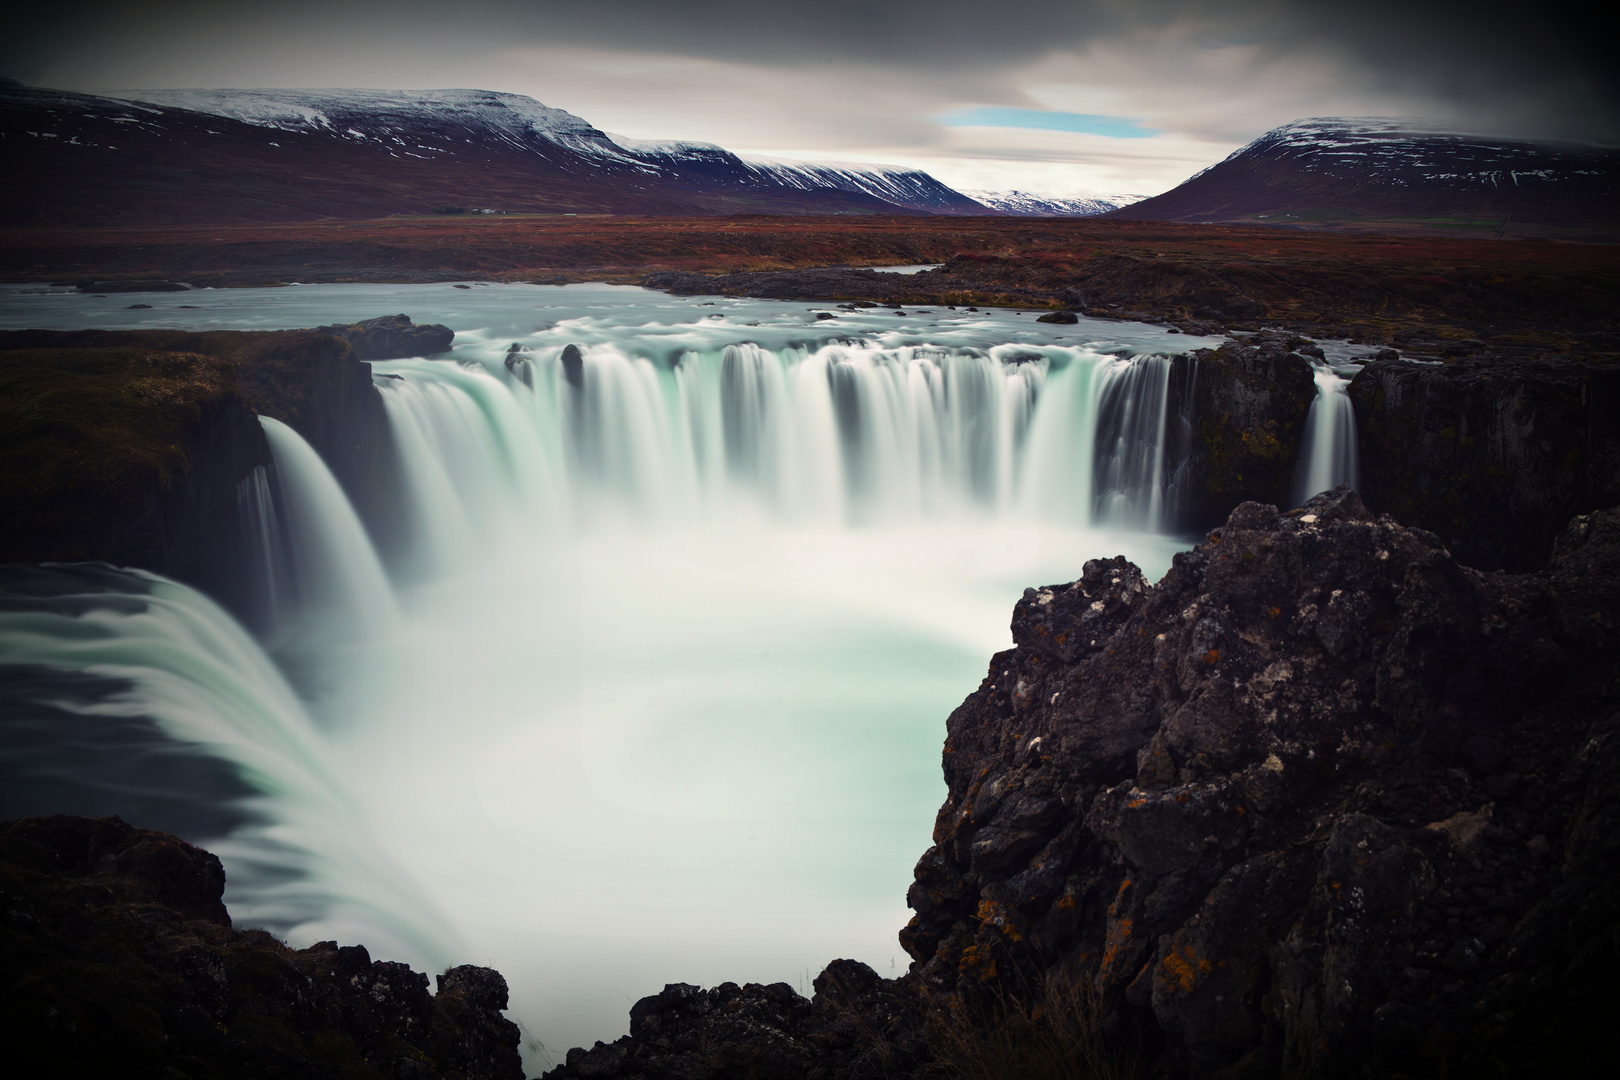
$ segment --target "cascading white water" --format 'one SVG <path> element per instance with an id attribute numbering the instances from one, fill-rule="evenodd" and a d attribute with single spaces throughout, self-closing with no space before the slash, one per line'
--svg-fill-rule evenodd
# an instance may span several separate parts
<path id="1" fill-rule="evenodd" d="M 323 463 L 291 429 L 266 420 L 276 466 L 245 481 L 238 499 L 261 587 L 276 597 L 263 639 L 304 700 L 281 686 L 270 731 L 296 731 L 318 751 L 316 766 L 242 750 L 195 727 L 163 725 L 250 773 L 262 822 L 209 843 L 226 857 L 238 921 L 267 922 L 298 945 L 333 935 L 418 964 L 492 963 L 509 977 L 515 1016 L 554 1050 L 622 1032 L 627 1001 L 671 981 L 798 980 L 834 956 L 853 955 L 890 974 L 910 869 L 941 797 L 936 758 L 944 719 L 1004 641 L 1008 608 L 1025 585 L 1074 579 L 1086 558 L 1125 553 L 1155 575 L 1181 544 L 1165 533 L 1167 360 L 1056 341 L 1055 331 L 954 313 L 931 325 L 918 318 L 866 328 L 834 334 L 771 304 L 733 305 L 732 316 L 766 319 L 756 330 L 693 319 L 692 302 L 614 298 L 598 315 L 562 312 L 555 325 L 462 333 L 454 358 L 374 365 L 400 462 L 405 536 L 386 579 L 370 541 Z M 168 716 L 159 677 L 140 682 L 120 707 Z M 582 346 L 575 380 L 561 362 L 570 340 Z M 186 648 L 164 660 L 183 683 Z M 276 667 L 258 653 L 250 682 Z"/>
<path id="2" fill-rule="evenodd" d="M 337 481 L 315 450 L 289 426 L 271 417 L 260 418 L 272 452 L 284 499 L 286 528 L 293 548 L 287 561 L 295 569 L 296 596 L 282 595 L 282 601 L 295 599 L 309 616 L 338 633 L 381 633 L 395 613 L 394 595 L 369 537 Z"/>
<path id="3" fill-rule="evenodd" d="M 266 626 L 280 626 L 289 614 L 282 609 L 283 600 L 294 588 L 279 514 L 276 509 L 273 487 L 267 468 L 261 465 L 237 485 L 238 515 L 245 542 L 245 556 L 248 597 Z"/>
<path id="4" fill-rule="evenodd" d="M 423 548 L 451 549 L 475 527 L 505 528 L 482 515 L 532 517 L 534 505 L 556 506 L 566 491 L 583 500 L 576 512 L 632 514 L 644 520 L 693 521 L 749 503 L 782 520 L 831 523 L 918 521 L 969 510 L 991 514 L 1011 507 L 1026 466 L 1024 446 L 1053 358 L 1037 354 L 1010 365 L 991 352 L 877 348 L 844 343 L 811 352 L 791 349 L 778 353 L 750 344 L 729 345 L 715 352 L 687 352 L 667 369 L 604 345 L 585 354 L 582 390 L 567 384 L 556 355 L 531 355 L 532 378 L 502 380 L 485 370 L 431 361 L 404 361 L 379 366 L 390 378 L 379 382 L 409 479 L 413 503 L 433 510 L 419 514 L 418 537 Z M 1134 364 L 1064 351 L 1057 358 L 1085 383 Z M 508 446 L 518 444 L 540 496 L 511 489 Z M 1104 490 L 1158 482 L 1156 470 L 1108 478 Z M 1140 428 L 1150 429 L 1162 418 L 1163 392 L 1141 407 Z M 1035 467 L 1067 472 L 1069 440 L 1043 443 L 1060 460 Z M 1088 502 L 1055 516 L 1088 525 L 1095 516 Z M 458 438 L 445 435 L 467 417 L 480 424 Z M 470 496 L 468 485 L 499 488 Z"/>
<path id="5" fill-rule="evenodd" d="M 1105 365 L 1099 404 L 1097 461 L 1099 473 L 1100 514 L 1104 519 L 1129 527 L 1157 530 L 1163 529 L 1166 409 L 1171 361 L 1165 356 L 1149 356 Z"/>
<path id="6" fill-rule="evenodd" d="M 33 582 L 28 600 L 10 605 L 0 624 L 0 656 L 59 671 L 101 676 L 126 688 L 91 702 L 58 696 L 57 707 L 89 716 L 149 718 L 174 740 L 197 746 L 234 767 L 262 795 L 245 801 L 250 823 L 210 845 L 229 867 L 226 901 L 240 925 L 301 926 L 307 935 L 374 935 L 388 948 L 444 961 L 457 951 L 454 937 L 434 928 L 431 905 L 407 874 L 372 841 L 366 815 L 356 804 L 331 749 L 276 666 L 230 615 L 196 591 L 141 571 L 102 571 L 93 582 L 76 580 L 70 569 L 44 570 L 50 589 Z"/>
<path id="7" fill-rule="evenodd" d="M 1343 483 L 1355 488 L 1359 483 L 1359 460 L 1354 409 L 1348 393 L 1349 380 L 1339 375 L 1329 365 L 1318 363 L 1314 371 L 1317 393 L 1308 415 L 1297 466 L 1293 495 L 1294 504 L 1298 506 L 1314 495 Z"/>

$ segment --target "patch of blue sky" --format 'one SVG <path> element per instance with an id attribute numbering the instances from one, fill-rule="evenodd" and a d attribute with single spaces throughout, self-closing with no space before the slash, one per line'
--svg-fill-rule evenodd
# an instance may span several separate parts
<path id="1" fill-rule="evenodd" d="M 1050 130 L 1099 135 L 1114 138 L 1147 138 L 1162 134 L 1159 130 L 1142 126 L 1140 122 L 1126 117 L 990 106 L 979 106 L 955 110 L 938 117 L 939 122 L 947 126 L 975 126 Z"/>

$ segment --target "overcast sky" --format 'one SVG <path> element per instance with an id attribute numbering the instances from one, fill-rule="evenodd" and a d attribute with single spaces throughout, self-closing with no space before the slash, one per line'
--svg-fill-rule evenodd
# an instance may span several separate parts
<path id="1" fill-rule="evenodd" d="M 1355 2 L 1125 0 L 805 0 L 776 6 L 767 0 L 458 0 L 135 2 L 57 0 L 11 16 L 0 44 L 0 72 L 29 84 L 71 89 L 225 87 L 481 88 L 527 94 L 621 135 L 712 141 L 733 150 L 785 157 L 916 164 L 954 186 L 1065 194 L 1162 192 L 1271 127 L 1307 115 L 1389 115 L 1436 119 L 1471 130 L 1620 141 L 1620 80 L 1613 57 L 1619 4 Z"/>

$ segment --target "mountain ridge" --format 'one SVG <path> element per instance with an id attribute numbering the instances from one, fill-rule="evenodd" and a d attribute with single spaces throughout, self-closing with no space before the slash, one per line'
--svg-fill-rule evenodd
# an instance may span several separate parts
<path id="1" fill-rule="evenodd" d="M 1271 130 L 1168 192 L 1110 212 L 1109 216 L 1124 219 L 1356 228 L 1416 227 L 1442 231 L 1466 228 L 1493 230 L 1499 236 L 1568 231 L 1614 235 L 1620 224 L 1620 148 L 1602 144 L 1523 139 L 1445 130 L 1439 123 L 1388 117 L 1318 117 L 1298 120 Z"/>
<path id="2" fill-rule="evenodd" d="M 209 223 L 365 218 L 481 209 L 517 213 L 593 213 L 707 216 L 718 214 L 994 214 L 923 173 L 905 170 L 760 166 L 710 144 L 615 139 L 581 118 L 526 97 L 489 91 L 110 91 L 105 96 L 0 84 L 0 132 L 12 166 L 0 180 L 0 223 L 14 225 Z"/>

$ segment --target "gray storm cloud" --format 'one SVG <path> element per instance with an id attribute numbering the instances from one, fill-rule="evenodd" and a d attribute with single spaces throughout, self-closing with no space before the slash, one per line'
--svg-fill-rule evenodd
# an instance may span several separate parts
<path id="1" fill-rule="evenodd" d="M 913 80 L 920 93 L 944 97 L 967 86 L 990 104 L 1022 104 L 1017 72 L 1024 66 L 1064 55 L 1077 57 L 1171 34 L 1187 52 L 1240 44 L 1256 66 L 1301 56 L 1412 105 L 1411 112 L 1454 116 L 1477 125 L 1548 136 L 1620 134 L 1620 77 L 1610 55 L 1617 25 L 1613 5 L 1389 2 L 1324 4 L 1261 0 L 1233 3 L 1166 0 L 1002 0 L 993 6 L 965 0 L 806 0 L 789 5 L 763 6 L 752 0 L 594 0 L 590 3 L 511 0 L 471 0 L 453 5 L 435 2 L 127 3 L 89 1 L 34 5 L 14 20 L 0 46 L 0 66 L 22 81 L 90 81 L 98 70 L 149 86 L 204 54 L 228 59 L 261 81 L 278 60 L 305 71 L 402 51 L 416 64 L 498 48 L 579 46 L 598 50 L 843 73 L 877 70 Z M 1204 91 L 1215 98 L 1239 87 L 1214 85 Z"/>
<path id="2" fill-rule="evenodd" d="M 30 84 L 70 89 L 224 87 L 478 88 L 526 94 L 632 137 L 705 139 L 739 151 L 791 157 L 892 163 L 920 167 L 958 188 L 1020 189 L 1058 195 L 1164 191 L 1275 125 L 1310 115 L 1396 115 L 1440 121 L 1466 131 L 1620 142 L 1620 79 L 1608 53 L 1618 29 L 1613 11 L 1565 3 L 1304 2 L 1300 0 L 1000 0 L 806 0 L 774 7 L 747 0 L 549 2 L 545 0 L 443 0 L 121 3 L 110 0 L 64 0 L 11 15 L 0 41 L 0 73 Z M 944 119 L 985 106 L 1120 118 L 1161 134 L 1140 140 L 994 124 L 954 127 Z"/>

